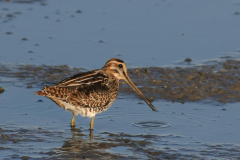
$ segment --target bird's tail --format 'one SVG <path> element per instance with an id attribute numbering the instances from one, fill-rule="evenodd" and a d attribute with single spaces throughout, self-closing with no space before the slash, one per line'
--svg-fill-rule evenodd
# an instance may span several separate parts
<path id="1" fill-rule="evenodd" d="M 46 93 L 44 93 L 41 91 L 36 91 L 35 94 L 37 95 L 46 96 Z"/>
<path id="2" fill-rule="evenodd" d="M 41 91 L 36 91 L 35 94 L 37 95 L 46 96 L 47 95 L 45 91 L 46 91 L 46 89 L 50 87 L 49 85 L 45 85 L 45 88 Z"/>

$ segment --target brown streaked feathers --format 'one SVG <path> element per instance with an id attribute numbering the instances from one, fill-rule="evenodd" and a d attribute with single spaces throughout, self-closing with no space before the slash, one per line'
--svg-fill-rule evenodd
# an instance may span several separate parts
<path id="1" fill-rule="evenodd" d="M 114 77 L 105 73 L 100 70 L 96 70 L 87 72 L 83 73 L 80 73 L 66 79 L 58 83 L 54 86 L 50 86 L 46 85 L 44 89 L 41 91 L 36 92 L 37 95 L 42 95 L 47 97 L 51 99 L 56 102 L 57 101 L 53 99 L 57 99 L 72 104 L 70 105 L 85 107 L 91 107 L 89 108 L 96 107 L 105 106 L 109 104 L 109 103 L 113 103 L 117 95 L 119 83 Z"/>

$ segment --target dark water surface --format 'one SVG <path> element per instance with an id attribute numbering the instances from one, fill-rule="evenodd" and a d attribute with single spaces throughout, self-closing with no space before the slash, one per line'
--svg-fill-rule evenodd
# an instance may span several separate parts
<path id="1" fill-rule="evenodd" d="M 220 101 L 217 96 L 208 99 L 205 95 L 199 98 L 207 101 L 196 101 L 190 98 L 181 99 L 180 103 L 173 103 L 174 98 L 164 98 L 164 93 L 161 97 L 153 98 L 153 104 L 158 111 L 154 112 L 141 100 L 128 89 L 124 90 L 123 83 L 120 94 L 112 106 L 106 111 L 96 116 L 93 133 L 89 131 L 90 119 L 79 116 L 76 117 L 76 128 L 70 128 L 72 114 L 65 111 L 49 99 L 34 95 L 34 92 L 40 90 L 46 83 L 53 84 L 56 80 L 69 74 L 102 67 L 109 58 L 115 57 L 123 59 L 132 70 L 131 76 L 135 79 L 141 89 L 145 89 L 144 94 L 151 95 L 142 84 L 152 87 L 159 87 L 171 96 L 173 94 L 169 88 L 174 88 L 175 79 L 184 82 L 184 86 L 191 86 L 193 80 L 192 75 L 183 76 L 178 79 L 179 68 L 165 69 L 174 73 L 170 82 L 165 75 L 152 80 L 150 76 L 138 78 L 146 68 L 142 68 L 140 73 L 136 67 L 155 66 L 158 71 L 158 66 L 174 65 L 188 67 L 184 71 L 198 74 L 195 64 L 204 64 L 206 60 L 216 59 L 224 61 L 230 59 L 238 60 L 240 56 L 239 48 L 240 36 L 240 2 L 236 0 L 211 0 L 196 1 L 189 0 L 175 1 L 171 0 L 159 1 L 154 0 L 148 1 L 78 1 L 50 0 L 25 1 L 17 0 L 9 2 L 0 0 L 0 84 L 5 90 L 0 96 L 0 159 L 80 159 L 84 158 L 93 159 L 182 159 L 235 159 L 240 158 L 240 131 L 239 127 L 240 119 L 238 71 L 239 65 L 238 61 L 232 65 L 232 60 L 225 65 L 212 64 L 209 74 L 204 67 L 207 76 L 203 79 L 205 87 L 212 84 L 206 84 L 211 77 L 214 86 L 227 92 L 220 92 L 226 99 Z M 60 67 L 67 69 L 67 74 L 54 65 L 69 65 Z M 185 57 L 194 60 L 190 63 L 184 62 Z M 40 70 L 32 70 L 30 63 Z M 233 86 L 225 87 L 228 83 Z M 214 61 L 207 61 L 208 65 Z M 48 70 L 49 74 L 42 70 Z M 196 76 L 201 78 L 202 74 Z"/>

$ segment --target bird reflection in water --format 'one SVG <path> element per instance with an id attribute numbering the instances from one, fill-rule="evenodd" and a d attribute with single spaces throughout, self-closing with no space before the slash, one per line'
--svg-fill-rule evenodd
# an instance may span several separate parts
<path id="1" fill-rule="evenodd" d="M 84 136 L 86 135 L 82 133 L 81 129 L 76 128 L 75 126 L 71 126 L 72 137 L 74 140 L 76 135 L 79 136 Z M 94 130 L 89 130 L 89 139 L 91 143 L 93 139 L 94 138 L 93 131 Z"/>
<path id="2" fill-rule="evenodd" d="M 68 151 L 64 153 L 67 156 L 71 155 L 73 153 L 78 153 L 76 154 L 82 153 L 82 154 L 87 152 L 92 145 L 93 145 L 92 141 L 93 139 L 93 135 L 92 130 L 90 130 L 89 139 L 85 137 L 87 137 L 88 136 L 83 133 L 82 133 L 81 129 L 77 128 L 74 127 L 76 126 L 72 126 L 71 129 L 72 137 L 64 141 L 64 143 L 61 148 L 58 149 L 62 151 Z"/>
<path id="3" fill-rule="evenodd" d="M 56 151 L 57 150 L 58 157 L 55 159 L 83 159 L 87 158 L 94 159 L 119 159 L 119 156 L 107 152 L 106 149 L 109 149 L 113 147 L 123 146 L 127 145 L 123 142 L 120 142 L 111 137 L 110 137 L 106 134 L 97 135 L 95 140 L 93 141 L 92 142 L 93 137 L 92 130 L 90 130 L 90 134 L 89 137 L 78 128 L 73 127 L 71 128 L 72 136 L 72 137 L 66 139 L 63 144 L 61 148 L 57 148 L 53 149 Z M 110 138 L 112 139 L 110 141 L 109 137 Z"/>

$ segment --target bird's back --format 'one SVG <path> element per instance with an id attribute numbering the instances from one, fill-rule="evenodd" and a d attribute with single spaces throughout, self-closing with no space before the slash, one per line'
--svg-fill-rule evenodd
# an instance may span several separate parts
<path id="1" fill-rule="evenodd" d="M 77 74 L 62 81 L 53 86 L 46 85 L 44 89 L 41 91 L 36 92 L 37 95 L 41 95 L 45 96 L 49 98 L 55 102 L 64 109 L 71 108 L 71 110 L 86 110 L 78 113 L 86 115 L 82 115 L 87 117 L 86 112 L 91 112 L 100 113 L 105 110 L 109 108 L 116 98 L 118 93 L 119 81 L 112 75 L 108 74 L 101 70 L 95 70 L 91 71 Z"/>

